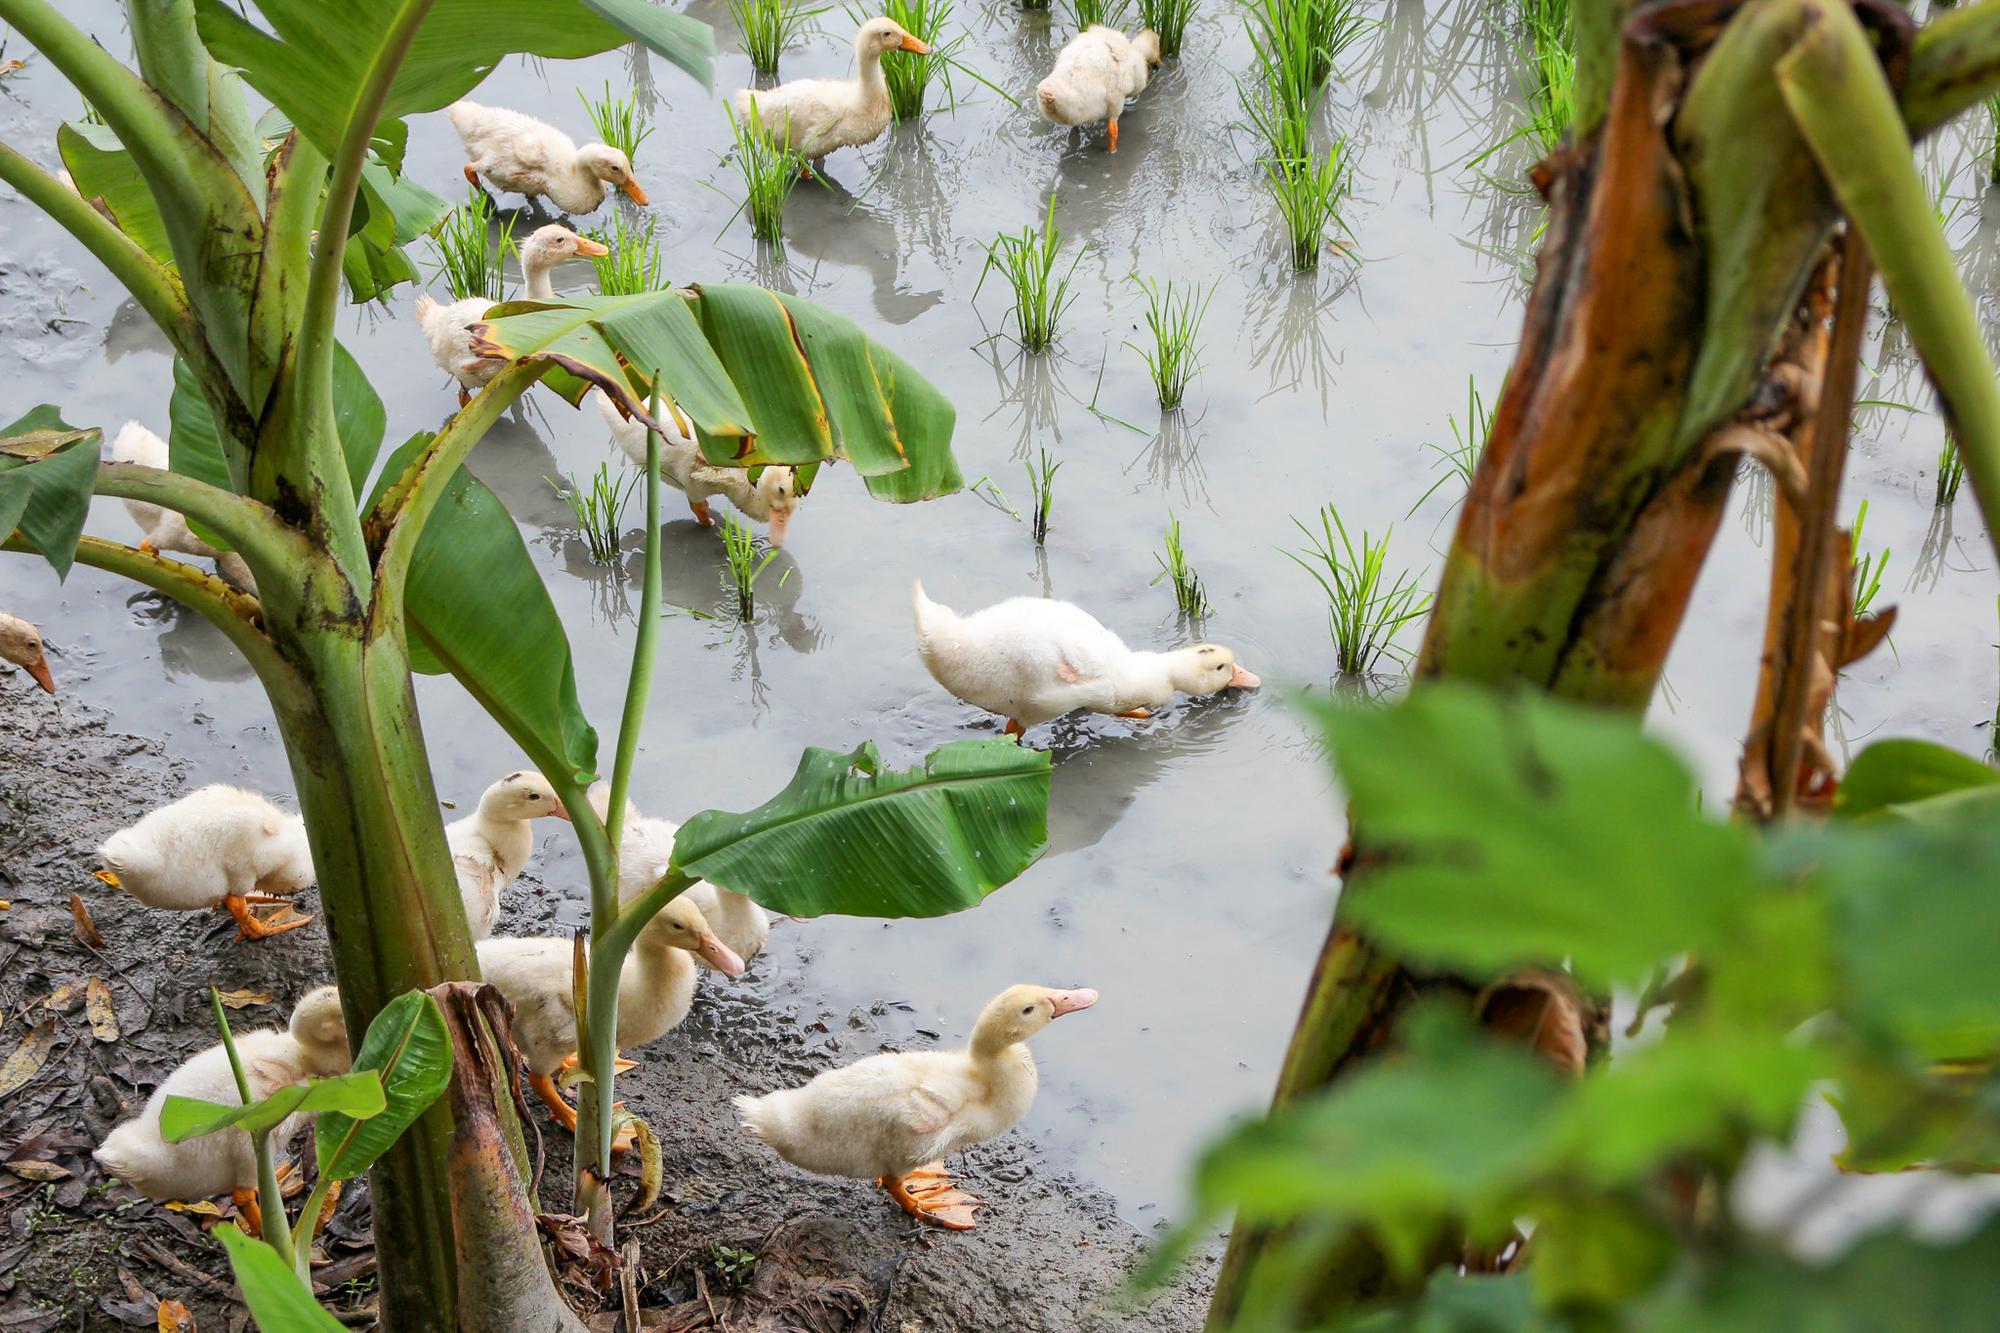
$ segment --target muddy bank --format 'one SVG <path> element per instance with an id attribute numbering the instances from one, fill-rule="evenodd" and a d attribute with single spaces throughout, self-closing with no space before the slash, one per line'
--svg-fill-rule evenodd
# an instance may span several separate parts
<path id="1" fill-rule="evenodd" d="M 245 1327 L 219 1248 L 200 1231 L 207 1218 L 166 1210 L 103 1178 L 87 1154 L 108 1127 L 139 1106 L 165 1072 L 216 1038 L 205 990 L 211 984 L 244 1002 L 230 1017 L 237 1028 L 282 1024 L 295 997 L 329 974 L 320 922 L 261 945 L 243 942 L 223 914 L 150 912 L 92 879 L 95 845 L 113 829 L 186 790 L 187 773 L 157 742 L 125 735 L 98 710 L 28 691 L 17 677 L 0 683 L 0 899 L 0 1066 L 26 1047 L 32 1069 L 0 1105 L 0 1330 L 153 1328 L 160 1299 L 185 1302 L 203 1330 Z M 912 1224 L 874 1187 L 798 1173 L 736 1130 L 729 1097 L 806 1079 L 823 1067 L 890 1047 L 932 1043 L 908 1007 L 890 999 L 834 1013 L 782 969 L 801 947 L 776 944 L 742 985 L 708 984 L 687 1024 L 650 1049 L 620 1092 L 661 1133 L 666 1208 L 634 1233 L 642 1241 L 649 1305 L 673 1310 L 668 1327 L 839 1330 L 1191 1330 L 1199 1327 L 1208 1265 L 1144 1310 L 1103 1310 L 1144 1242 L 1103 1192 L 1049 1168 L 1028 1138 L 1014 1133 L 958 1159 L 966 1187 L 989 1202 L 980 1232 L 950 1236 Z M 364 1318 L 373 1288 L 365 1189 L 344 1197 L 320 1272 L 330 1302 Z M 503 932 L 551 931 L 576 905 L 529 873 L 507 895 Z M 567 1209 L 568 1139 L 549 1129 L 542 1206 L 553 1213 Z M 71 894 L 82 899 L 100 940 L 90 943 L 72 915 Z M 88 1001 L 93 991 L 110 999 L 110 1022 Z"/>

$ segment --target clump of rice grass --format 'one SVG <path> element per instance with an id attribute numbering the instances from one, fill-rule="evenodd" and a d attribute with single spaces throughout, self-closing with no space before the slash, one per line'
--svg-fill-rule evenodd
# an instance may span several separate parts
<path id="1" fill-rule="evenodd" d="M 1033 463 L 1024 462 L 1031 493 L 1031 528 L 1034 542 L 1038 547 L 1044 545 L 1049 531 L 1054 498 L 1054 479 L 1062 464 L 1052 460 L 1046 448 L 1040 448 L 1038 460 Z"/>
<path id="2" fill-rule="evenodd" d="M 1938 508 L 1948 507 L 1954 502 L 1962 484 L 1964 473 L 1964 462 L 1954 433 L 1947 427 L 1937 462 L 1937 483 L 1934 503 Z"/>
<path id="3" fill-rule="evenodd" d="M 1079 32 L 1092 25 L 1103 25 L 1124 30 L 1129 13 L 1126 0 L 1064 0 L 1064 6 L 1075 29 Z"/>
<path id="4" fill-rule="evenodd" d="M 1147 363 L 1161 409 L 1176 409 L 1183 403 L 1187 385 L 1200 370 L 1201 350 L 1198 341 L 1200 328 L 1217 286 L 1213 283 L 1205 290 L 1198 286 L 1180 288 L 1170 279 L 1163 287 L 1156 279 L 1134 277 L 1148 298 L 1147 324 L 1152 340 L 1150 348 L 1128 342 L 1124 345 L 1140 353 Z"/>
<path id="5" fill-rule="evenodd" d="M 629 161 L 636 162 L 640 145 L 653 132 L 649 116 L 631 97 L 615 95 L 607 81 L 599 98 L 593 98 L 579 89 L 578 94 L 595 129 L 597 140 L 622 152 Z"/>
<path id="6" fill-rule="evenodd" d="M 953 9 L 952 0 L 885 0 L 878 10 L 856 9 L 851 11 L 859 22 L 878 12 L 894 20 L 907 32 L 931 46 L 929 55 L 904 52 L 882 62 L 882 72 L 888 88 L 892 115 L 899 121 L 915 120 L 923 115 L 930 85 L 940 79 L 949 90 L 950 71 L 955 53 L 965 44 L 965 33 L 946 40 L 942 31 Z"/>
<path id="7" fill-rule="evenodd" d="M 1985 102 L 1992 142 L 1988 159 L 1989 177 L 1992 183 L 2000 185 L 2000 92 L 1989 96 Z"/>
<path id="8" fill-rule="evenodd" d="M 760 542 L 752 526 L 733 512 L 725 511 L 718 524 L 725 551 L 724 588 L 734 593 L 738 618 L 746 623 L 754 613 L 755 586 L 765 570 L 777 557 L 777 551 Z"/>
<path id="9" fill-rule="evenodd" d="M 1198 0 L 1138 0 L 1139 21 L 1142 27 L 1152 29 L 1159 36 L 1161 52 L 1164 57 L 1176 57 L 1181 53 L 1186 31 L 1197 8 Z"/>
<path id="10" fill-rule="evenodd" d="M 1320 89 L 1309 86 L 1296 88 L 1272 77 L 1270 67 L 1259 64 L 1257 81 L 1249 84 L 1238 83 L 1239 102 L 1248 119 L 1249 127 L 1265 142 L 1267 162 L 1300 162 L 1311 155 L 1311 123 L 1322 93 Z"/>
<path id="11" fill-rule="evenodd" d="M 1164 534 L 1164 554 L 1155 554 L 1161 570 L 1152 582 L 1156 586 L 1162 578 L 1170 580 L 1179 613 L 1188 620 L 1200 620 L 1211 611 L 1201 578 L 1186 554 L 1182 538 L 1182 526 L 1177 514 L 1169 510 L 1169 523 Z"/>
<path id="12" fill-rule="evenodd" d="M 621 552 L 622 517 L 640 479 L 640 474 L 628 472 L 615 476 L 607 464 L 600 463 L 588 488 L 565 487 L 551 478 L 545 478 L 571 509 L 591 559 L 600 564 L 615 563 Z"/>
<path id="13" fill-rule="evenodd" d="M 1449 446 L 1429 441 L 1425 447 L 1438 455 L 1438 467 L 1441 474 L 1411 508 L 1412 514 L 1441 487 L 1455 478 L 1468 489 L 1491 428 L 1491 416 L 1474 378 L 1468 375 L 1465 420 L 1462 424 L 1454 413 L 1447 416 L 1447 424 L 1453 435 L 1453 443 Z"/>
<path id="14" fill-rule="evenodd" d="M 808 31 L 814 18 L 825 11 L 825 7 L 809 9 L 786 3 L 786 0 L 728 0 L 728 8 L 739 29 L 742 49 L 749 58 L 756 73 L 773 74 L 777 72 L 781 54 Z"/>
<path id="15" fill-rule="evenodd" d="M 975 288 L 975 300 L 988 274 L 999 271 L 1013 292 L 1014 302 L 1009 314 L 1014 321 L 1018 340 L 1030 351 L 1045 349 L 1055 341 L 1061 317 L 1076 296 L 1070 289 L 1072 275 L 1084 252 L 1080 247 L 1061 279 L 1054 279 L 1062 238 L 1053 221 L 1055 197 L 1051 194 L 1042 231 L 1025 226 L 1018 237 L 1001 233 L 987 248 L 987 259 Z"/>
<path id="16" fill-rule="evenodd" d="M 1351 189 L 1351 168 L 1345 137 L 1337 137 L 1323 155 L 1302 160 L 1266 160 L 1267 179 L 1286 229 L 1289 253 L 1295 269 L 1302 272 L 1316 270 L 1330 233 L 1347 233 L 1344 207 Z"/>
<path id="17" fill-rule="evenodd" d="M 1853 617 L 1858 618 L 1866 614 L 1880 590 L 1883 575 L 1891 554 L 1889 549 L 1863 554 L 1862 542 L 1868 503 L 1865 499 L 1861 502 L 1850 530 L 1850 545 L 1853 575 Z"/>
<path id="18" fill-rule="evenodd" d="M 1322 87 L 1331 76 L 1339 58 L 1364 32 L 1369 22 L 1361 15 L 1358 0 L 1250 0 L 1247 21 L 1255 62 L 1296 90 Z"/>
<path id="19" fill-rule="evenodd" d="M 470 190 L 467 202 L 446 213 L 429 236 L 433 272 L 442 279 L 455 300 L 479 298 L 497 303 L 504 299 L 504 257 L 513 250 L 511 216 L 499 225 L 499 244 L 494 244 L 495 210 L 491 200 L 476 188 Z"/>
<path id="20" fill-rule="evenodd" d="M 746 198 L 742 210 L 749 214 L 753 236 L 775 242 L 782 241 L 782 218 L 786 201 L 808 167 L 804 151 L 784 145 L 789 139 L 790 118 L 788 112 L 782 134 L 767 134 L 755 96 L 751 97 L 748 117 L 739 121 L 732 106 L 725 101 L 735 143 L 734 157 L 746 187 Z"/>
<path id="21" fill-rule="evenodd" d="M 1284 551 L 1321 586 L 1328 602 L 1329 627 L 1340 672 L 1351 677 L 1369 674 L 1384 657 L 1407 662 L 1407 655 L 1394 644 L 1401 627 L 1429 612 L 1431 597 L 1421 589 L 1418 578 L 1405 569 L 1385 582 L 1390 528 L 1379 542 L 1363 529 L 1358 546 L 1350 535 L 1333 503 L 1319 510 L 1317 529 L 1293 518 L 1308 544 L 1304 549 Z"/>
<path id="22" fill-rule="evenodd" d="M 659 244 L 655 236 L 656 223 L 652 213 L 643 214 L 640 221 L 628 222 L 625 210 L 612 210 L 612 228 L 591 232 L 592 238 L 607 246 L 608 254 L 593 257 L 600 292 L 605 295 L 638 295 L 658 290 L 666 285 Z"/>

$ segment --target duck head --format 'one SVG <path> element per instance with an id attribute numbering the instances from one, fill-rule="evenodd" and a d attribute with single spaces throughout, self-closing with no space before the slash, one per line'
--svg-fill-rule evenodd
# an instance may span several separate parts
<path id="1" fill-rule="evenodd" d="M 774 465 L 765 468 L 759 477 L 755 488 L 759 497 L 769 509 L 769 535 L 772 546 L 783 547 L 790 520 L 802 501 L 795 467 Z"/>
<path id="2" fill-rule="evenodd" d="M 991 1053 L 1028 1040 L 1062 1015 L 1091 1007 L 1099 997 L 1094 989 L 1054 989 L 1032 984 L 1018 984 L 1008 988 L 989 1002 L 982 1011 L 974 1029 L 972 1044 L 976 1052 Z"/>
<path id="3" fill-rule="evenodd" d="M 337 988 L 328 985 L 315 988 L 301 998 L 292 1015 L 289 1026 L 290 1033 L 303 1049 L 310 1067 L 322 1074 L 344 1073 L 350 1066 L 345 1021 Z"/>
<path id="4" fill-rule="evenodd" d="M 728 976 L 742 975 L 746 966 L 742 958 L 715 935 L 697 906 L 683 896 L 670 901 L 643 929 L 642 938 L 695 953 L 712 967 Z"/>
<path id="5" fill-rule="evenodd" d="M 1133 40 L 1134 49 L 1141 53 L 1149 68 L 1158 68 L 1163 62 L 1163 58 L 1160 38 L 1157 32 L 1149 27 L 1141 31 Z"/>
<path id="6" fill-rule="evenodd" d="M 889 17 L 877 17 L 867 21 L 858 30 L 855 41 L 856 54 L 861 60 L 878 59 L 886 53 L 899 50 L 916 54 L 931 54 L 932 48 L 929 44 L 914 36 Z"/>
<path id="7" fill-rule="evenodd" d="M 1201 643 L 1170 653 L 1170 680 L 1175 689 L 1191 696 L 1208 696 L 1228 688 L 1256 689 L 1261 683 L 1259 677 L 1239 664 L 1231 650 L 1218 644 Z"/>
<path id="8" fill-rule="evenodd" d="M 622 191 L 635 202 L 644 207 L 651 202 L 634 177 L 630 160 L 624 152 L 614 147 L 599 143 L 592 143 L 579 150 L 577 160 L 579 165 L 592 176 Z"/>
<path id="9" fill-rule="evenodd" d="M 543 775 L 533 770 L 522 770 L 508 774 L 490 786 L 482 795 L 479 806 L 480 815 L 496 821 L 520 821 L 546 816 L 568 819 L 569 815 L 551 785 Z"/>
<path id="10" fill-rule="evenodd" d="M 42 638 L 36 627 L 26 620 L 0 612 L 0 658 L 20 666 L 51 696 L 57 692 L 46 660 Z"/>
<path id="11" fill-rule="evenodd" d="M 549 224 L 538 229 L 521 244 L 519 251 L 524 272 L 547 272 L 562 262 L 579 257 L 589 258 L 608 255 L 608 246 L 578 235 L 560 224 Z"/>

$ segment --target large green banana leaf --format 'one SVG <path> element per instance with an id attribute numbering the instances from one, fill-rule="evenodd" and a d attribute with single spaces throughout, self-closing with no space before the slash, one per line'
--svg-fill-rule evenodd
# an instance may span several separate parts
<path id="1" fill-rule="evenodd" d="M 233 479 L 212 416 L 191 369 L 178 358 L 174 368 L 174 388 L 169 405 L 169 453 L 171 470 L 233 492 L 242 489 Z M 358 495 L 379 452 L 386 425 L 386 409 L 370 381 L 344 345 L 336 344 L 332 387 L 336 427 L 351 486 Z M 213 536 L 203 535 L 214 544 Z"/>
<path id="2" fill-rule="evenodd" d="M 629 296 L 570 296 L 555 302 L 513 302 L 495 308 L 478 331 L 481 350 L 496 357 L 554 362 L 558 368 L 543 381 L 575 403 L 593 383 L 615 396 L 631 415 L 642 416 L 658 368 L 660 390 L 694 425 L 706 458 L 723 466 L 810 465 L 837 458 L 849 459 L 878 498 L 904 502 L 933 498 L 963 486 L 950 444 L 956 413 L 947 398 L 892 351 L 865 335 L 852 321 L 804 301 L 751 285 L 715 284 Z"/>
<path id="3" fill-rule="evenodd" d="M 573 655 L 563 625 L 515 523 L 499 499 L 464 467 L 458 468 L 426 522 L 413 554 L 405 590 L 411 664 L 419 672 L 452 674 L 515 740 L 545 765 L 559 761 L 578 782 L 595 779 L 597 737 L 578 700 Z M 422 432 L 398 448 L 381 472 L 370 506 L 434 438 Z"/>
<path id="4" fill-rule="evenodd" d="M 54 405 L 42 404 L 0 429 L 0 541 L 16 531 L 66 579 L 88 512 L 101 449 L 101 431 L 69 427 Z"/>
<path id="5" fill-rule="evenodd" d="M 920 768 L 885 772 L 873 742 L 848 753 L 807 749 L 790 784 L 773 799 L 749 813 L 702 812 L 679 828 L 673 864 L 682 873 L 749 896 L 772 910 L 794 916 L 837 914 L 885 918 L 937 916 L 975 906 L 989 893 L 1020 874 L 1046 850 L 1050 756 L 1005 740 L 967 740 L 948 744 L 931 753 Z"/>
<path id="6" fill-rule="evenodd" d="M 293 1114 L 335 1112 L 360 1117 L 379 1115 L 385 1103 L 381 1079 L 375 1070 L 362 1070 L 336 1076 L 306 1079 L 282 1086 L 265 1098 L 247 1103 L 225 1104 L 199 1098 L 171 1095 L 165 1098 L 158 1117 L 161 1137 L 172 1144 L 236 1126 L 251 1134 L 269 1132 Z"/>
<path id="7" fill-rule="evenodd" d="M 706 84 L 711 78 L 712 33 L 707 24 L 643 0 L 432 0 L 400 65 L 378 117 L 383 120 L 439 109 L 471 92 L 507 55 L 523 53 L 556 58 L 582 58 L 638 39 Z M 267 33 L 239 14 L 231 0 L 194 0 L 200 37 L 219 62 L 241 68 L 248 82 L 288 116 L 301 132 L 333 158 L 359 106 L 360 94 L 395 25 L 418 0 L 257 0 L 256 7 L 271 30 Z"/>
<path id="8" fill-rule="evenodd" d="M 353 1064 L 354 1073 L 378 1073 L 384 1102 L 378 1113 L 362 1119 L 335 1110 L 322 1113 L 315 1122 L 318 1170 L 336 1180 L 352 1179 L 368 1170 L 395 1141 L 448 1087 L 452 1068 L 451 1042 L 436 1000 L 426 992 L 410 990 L 386 1005 L 370 1024 Z"/>
<path id="9" fill-rule="evenodd" d="M 402 248 L 430 229 L 450 208 L 441 197 L 413 181 L 394 175 L 388 166 L 372 160 L 365 164 L 343 265 L 352 300 L 359 303 L 374 299 L 391 286 L 418 279 L 417 269 Z"/>
<path id="10" fill-rule="evenodd" d="M 57 147 L 77 192 L 84 200 L 102 200 L 118 227 L 156 261 L 170 267 L 176 262 L 155 199 L 130 155 L 108 127 L 97 123 L 62 124 L 57 130 Z"/>
<path id="11" fill-rule="evenodd" d="M 345 1333 L 345 1326 L 321 1308 L 271 1245 L 246 1234 L 236 1225 L 223 1225 L 211 1232 L 223 1243 L 245 1304 L 263 1333 Z"/>

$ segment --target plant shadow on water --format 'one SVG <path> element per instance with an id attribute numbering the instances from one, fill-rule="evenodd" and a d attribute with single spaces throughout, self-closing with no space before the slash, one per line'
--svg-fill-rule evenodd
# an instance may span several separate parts
<path id="1" fill-rule="evenodd" d="M 1335 353 L 1329 329 L 1335 323 L 1335 305 L 1357 283 L 1359 274 L 1349 269 L 1329 289 L 1323 290 L 1318 274 L 1287 274 L 1251 293 L 1244 321 L 1254 348 L 1249 365 L 1267 370 L 1270 388 L 1265 396 L 1309 385 L 1315 392 L 1322 415 L 1329 410 L 1335 372 L 1344 361 L 1344 352 Z"/>
<path id="2" fill-rule="evenodd" d="M 1035 441 L 1042 436 L 1058 444 L 1063 439 L 1060 423 L 1060 399 L 1079 402 L 1064 383 L 1060 357 L 1052 353 L 1032 353 L 1006 342 L 1014 350 L 1011 360 L 1004 358 L 1000 334 L 987 343 L 986 356 L 994 372 L 997 405 L 981 420 L 988 424 L 1004 414 L 1014 436 L 1010 456 L 1015 460 L 1026 460 Z"/>
<path id="3" fill-rule="evenodd" d="M 1129 476 L 1143 465 L 1145 478 L 1163 491 L 1172 492 L 1177 488 L 1183 503 L 1207 505 L 1209 501 L 1206 473 L 1200 455 L 1200 449 L 1205 437 L 1199 428 L 1206 415 L 1206 409 L 1190 422 L 1183 411 L 1162 412 L 1158 429 L 1126 465 L 1122 472 Z"/>
<path id="4" fill-rule="evenodd" d="M 821 174 L 816 185 L 809 184 L 794 192 L 789 205 L 785 230 L 785 250 L 815 262 L 827 262 L 868 274 L 872 288 L 872 305 L 882 320 L 891 325 L 906 325 L 944 301 L 942 290 L 910 291 L 899 280 L 905 249 L 889 216 L 829 176 Z"/>
<path id="5" fill-rule="evenodd" d="M 254 670 L 217 627 L 200 616 L 183 610 L 179 604 L 161 594 L 142 591 L 125 599 L 136 625 L 158 628 L 155 641 L 162 671 L 170 681 L 191 676 L 215 683 L 245 682 L 254 678 Z"/>
<path id="6" fill-rule="evenodd" d="M 781 548 L 756 582 L 753 618 L 746 624 L 738 621 L 735 591 L 728 584 L 723 540 L 715 530 L 701 528 L 691 517 L 684 514 L 667 520 L 662 526 L 663 602 L 671 609 L 693 613 L 712 631 L 707 643 L 712 649 L 736 637 L 753 638 L 760 633 L 802 655 L 817 651 L 828 639 L 818 620 L 798 609 L 808 579 L 794 555 Z M 632 588 L 638 587 L 643 573 L 642 555 L 635 553 L 625 560 L 624 575 Z"/>

